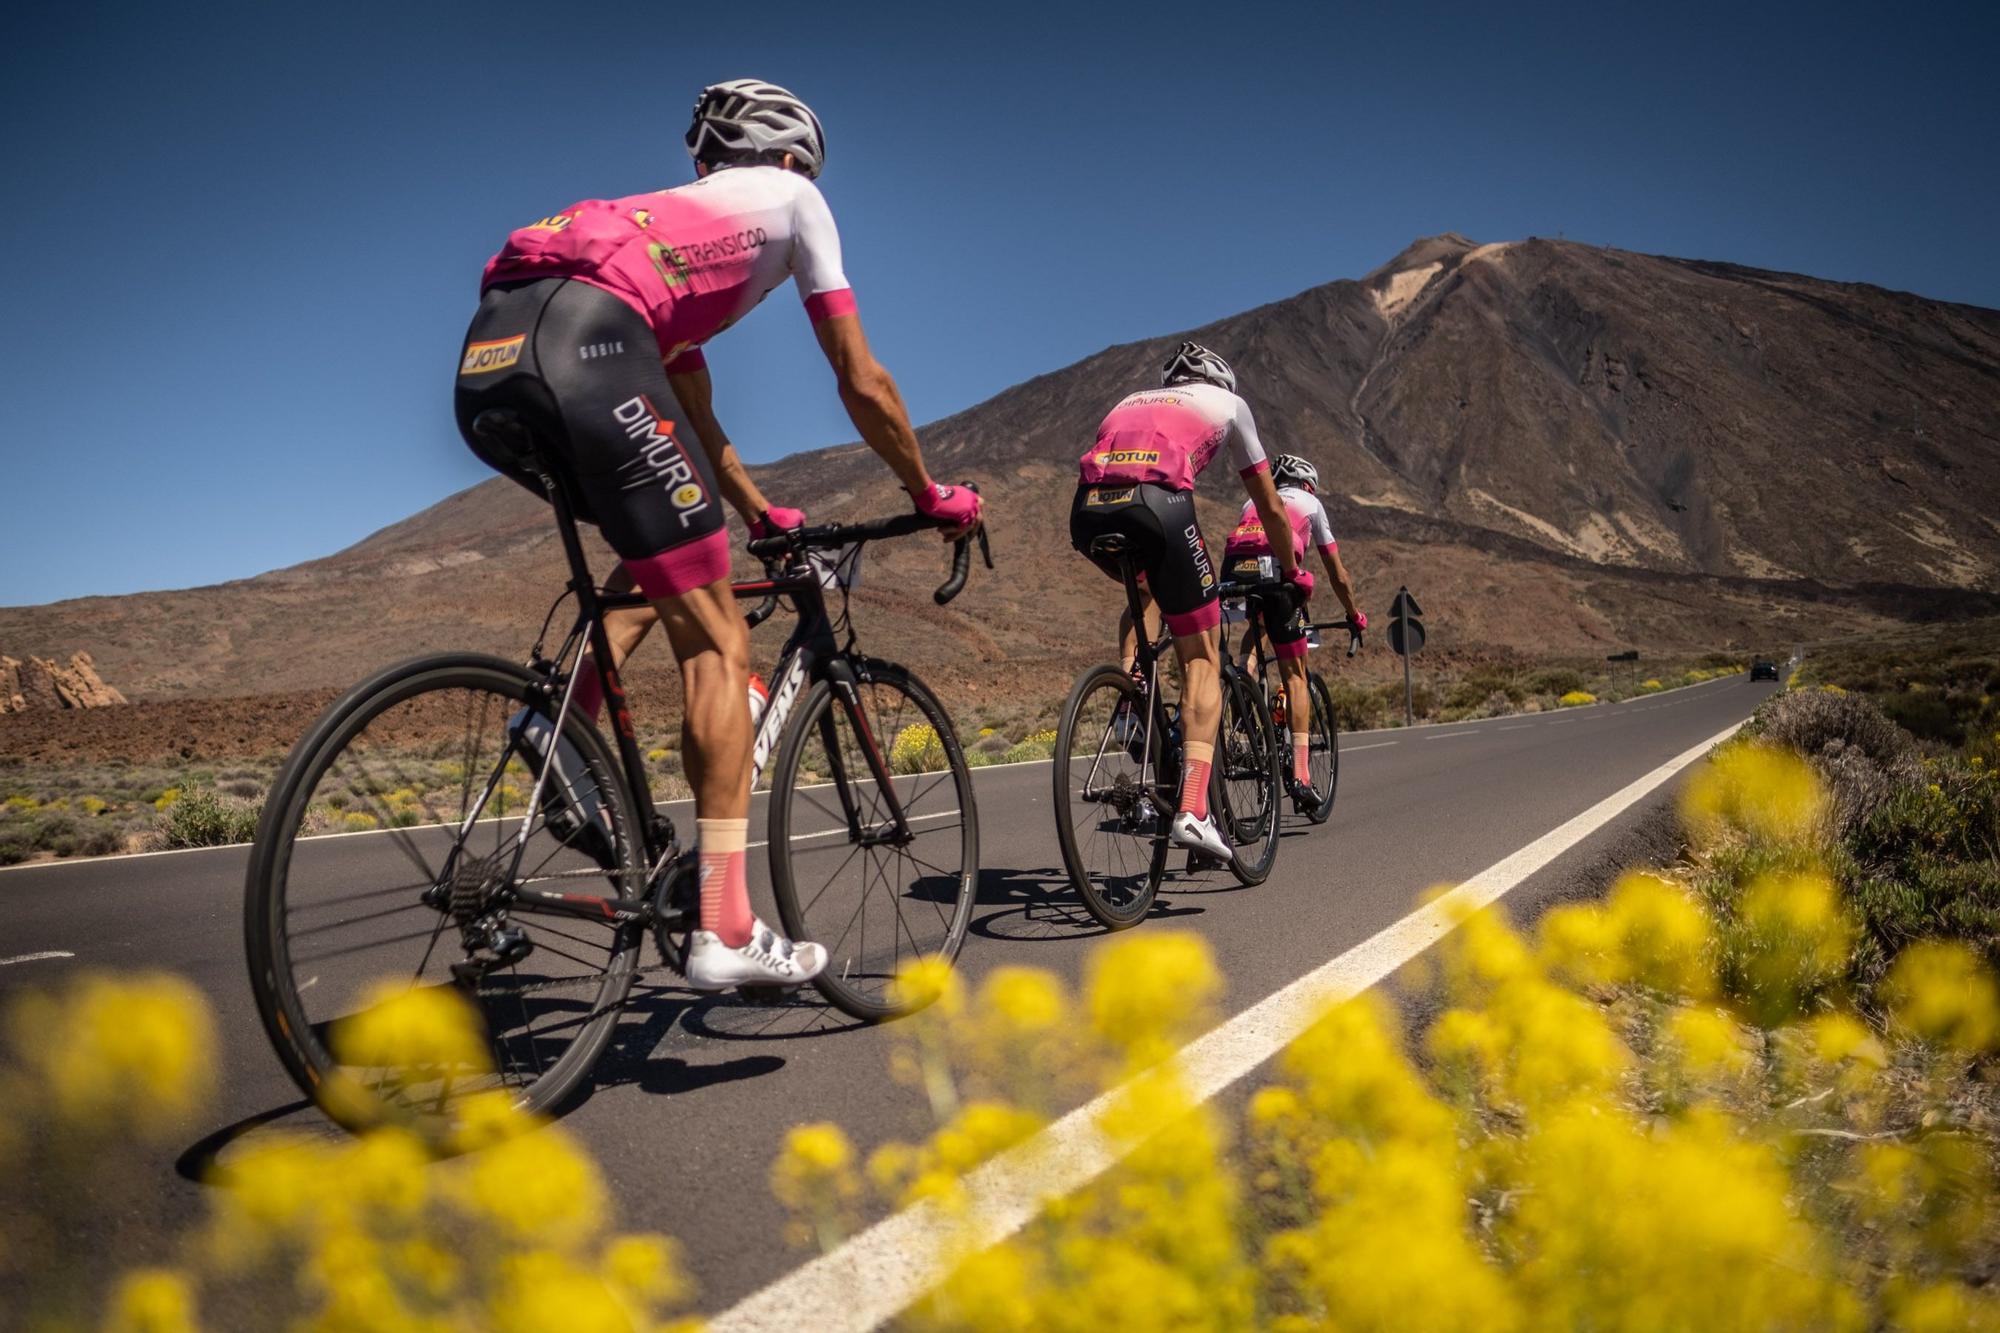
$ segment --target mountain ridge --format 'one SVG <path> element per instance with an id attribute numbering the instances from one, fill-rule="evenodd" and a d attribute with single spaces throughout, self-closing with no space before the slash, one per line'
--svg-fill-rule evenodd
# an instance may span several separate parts
<path id="1" fill-rule="evenodd" d="M 1167 348 L 1185 336 L 1213 345 L 1234 364 L 1269 449 L 1311 456 L 1369 607 L 1401 583 L 1430 583 L 1434 628 L 1463 643 L 1562 653 L 1627 640 L 1647 646 L 1804 631 L 1836 610 L 1866 619 L 1946 617 L 1992 609 L 2000 530 L 1980 498 L 2000 495 L 2000 312 L 1802 275 L 1535 238 L 1486 244 L 1452 232 L 1420 238 L 1361 279 L 1340 278 L 1186 331 L 1112 345 L 923 426 L 919 435 L 939 477 L 977 479 L 987 491 L 1002 568 L 944 614 L 927 607 L 937 557 L 926 542 L 884 545 L 863 603 L 919 616 L 916 627 L 869 615 L 912 658 L 973 657 L 972 674 L 1009 662 L 1063 659 L 1096 644 L 1116 592 L 1067 549 L 1066 517 L 1075 464 L 1107 404 L 1154 377 Z M 466 489 L 325 557 L 209 588 L 0 609 L 0 639 L 35 652 L 54 639 L 87 648 L 135 695 L 327 686 L 391 656 L 447 644 L 519 652 L 562 580 L 552 524 L 540 500 L 499 477 Z M 752 469 L 773 497 L 828 519 L 897 510 L 906 501 L 865 447 L 845 442 Z M 1200 503 L 1205 528 L 1219 536 L 1239 505 L 1211 483 Z"/>

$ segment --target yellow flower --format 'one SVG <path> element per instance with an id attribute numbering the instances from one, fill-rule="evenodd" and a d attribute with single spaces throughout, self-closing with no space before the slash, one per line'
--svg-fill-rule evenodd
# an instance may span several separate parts
<path id="1" fill-rule="evenodd" d="M 58 996 L 35 994 L 19 999 L 6 1014 L 13 1047 L 44 1087 L 55 1114 L 68 1124 L 94 1132 L 121 1130 L 154 1141 L 177 1134 L 181 1122 L 205 1102 L 212 1088 L 215 1067 L 213 1026 L 204 998 L 188 983 L 166 974 L 141 974 L 125 979 L 90 973 Z"/>
<path id="2" fill-rule="evenodd" d="M 934 771 L 944 768 L 947 763 L 947 757 L 939 733 L 929 723 L 916 723 L 899 732 L 891 745 L 890 760 L 892 769 L 898 773 L 913 773 Z"/>
<path id="3" fill-rule="evenodd" d="M 123 1276 L 113 1294 L 103 1327 L 107 1333 L 194 1333 L 198 1326 L 195 1314 L 193 1292 L 185 1276 L 173 1270 L 159 1269 L 140 1269 Z"/>
<path id="4" fill-rule="evenodd" d="M 558 1128 L 550 1128 L 502 1141 L 458 1164 L 460 1170 L 447 1181 L 450 1195 L 465 1214 L 497 1228 L 505 1236 L 555 1246 L 575 1245 L 596 1233 L 605 1211 L 605 1189 L 595 1161 Z"/>
<path id="5" fill-rule="evenodd" d="M 1712 943 L 1707 914 L 1689 894 L 1655 875 L 1633 873 L 1623 876 L 1614 887 L 1606 907 L 1613 933 L 1619 942 L 1622 977 L 1661 992 L 1703 999 L 1713 992 L 1714 980 L 1707 958 Z"/>
<path id="6" fill-rule="evenodd" d="M 691 1285 L 681 1269 L 679 1245 L 669 1237 L 649 1234 L 631 1234 L 614 1237 L 606 1247 L 599 1267 L 604 1281 L 634 1304 L 648 1308 L 679 1303 L 691 1296 Z"/>
<path id="7" fill-rule="evenodd" d="M 1825 796 L 1810 767 L 1790 752 L 1762 744 L 1739 743 L 1726 746 L 1690 780 L 1682 805 L 1688 820 L 1699 828 L 1731 827 L 1751 837 L 1780 842 L 1804 840 L 1820 826 L 1825 812 Z"/>
<path id="8" fill-rule="evenodd" d="M 896 1004 L 906 1012 L 931 1009 L 936 1020 L 949 1020 L 962 1012 L 964 1000 L 963 985 L 948 959 L 928 957 L 905 963 L 898 971 L 892 989 Z"/>
<path id="9" fill-rule="evenodd" d="M 1850 1013 L 1830 1012 L 1814 1016 L 1803 1025 L 1814 1056 L 1823 1063 L 1836 1066 L 1849 1062 L 1872 1069 L 1880 1069 L 1887 1064 L 1887 1056 L 1881 1043 L 1864 1023 Z"/>
<path id="10" fill-rule="evenodd" d="M 1675 1050 L 1681 1067 L 1691 1075 L 1703 1079 L 1734 1078 L 1746 1072 L 1751 1064 L 1752 1054 L 1737 1023 L 1721 1011 L 1710 1008 L 1683 1008 L 1675 1011 L 1668 1020 L 1667 1035 Z"/>
<path id="11" fill-rule="evenodd" d="M 1593 704 L 1597 702 L 1596 696 L 1588 692 L 1580 690 L 1572 690 L 1562 695 L 1558 701 L 1560 707 L 1570 707 Z"/>
<path id="12" fill-rule="evenodd" d="M 406 982 L 384 982 L 367 993 L 359 1010 L 336 1023 L 332 1036 L 333 1051 L 345 1065 L 396 1070 L 405 1081 L 418 1082 L 447 1077 L 463 1078 L 491 1071 L 491 1056 L 479 1014 L 457 992 L 438 986 L 415 987 Z"/>
<path id="13" fill-rule="evenodd" d="M 499 1280 L 492 1290 L 487 1307 L 488 1326 L 498 1333 L 546 1333 L 557 1328 L 567 1333 L 631 1333 L 635 1326 L 634 1315 L 601 1276 L 558 1251 L 543 1249 L 508 1255 L 499 1261 Z"/>
<path id="14" fill-rule="evenodd" d="M 1067 1006 L 1060 980 L 1053 974 L 1043 970 L 1014 966 L 995 968 L 981 988 L 979 1009 L 997 1016 L 1012 1032 L 1025 1036 L 1036 1036 L 1053 1030 L 1063 1019 Z"/>
<path id="15" fill-rule="evenodd" d="M 1852 928 L 1840 910 L 1834 884 L 1822 873 L 1773 872 L 1755 879 L 1740 900 L 1738 926 L 1744 973 L 1758 1018 L 1768 1027 L 1795 1012 L 1803 1001 L 1839 977 L 1848 964 Z"/>
<path id="16" fill-rule="evenodd" d="M 1899 955 L 1889 977 L 1887 991 L 1894 1019 L 1902 1028 L 1918 1036 L 1969 1054 L 1991 1049 L 2000 1033 L 2000 994 L 1993 977 L 1973 951 L 1957 941 L 1927 940 L 1911 945 Z"/>
<path id="17" fill-rule="evenodd" d="M 374 830 L 380 827 L 379 820 L 373 815 L 361 812 L 349 812 L 343 817 L 342 824 L 343 830 L 349 832 L 358 832 Z"/>
<path id="18" fill-rule="evenodd" d="M 1173 1042 L 1189 1036 L 1208 1016 L 1223 986 L 1206 941 L 1191 933 L 1158 931 L 1123 935 L 1099 947 L 1087 962 L 1085 974 L 1092 1030 L 1125 1052 L 1133 1063 L 1147 1063 L 1168 1054 Z"/>
<path id="19" fill-rule="evenodd" d="M 771 1169 L 771 1188 L 781 1202 L 796 1208 L 806 1207 L 823 1193 L 851 1194 L 853 1185 L 853 1155 L 851 1145 L 841 1129 L 829 1121 L 793 1127 L 787 1134 L 782 1153 Z"/>

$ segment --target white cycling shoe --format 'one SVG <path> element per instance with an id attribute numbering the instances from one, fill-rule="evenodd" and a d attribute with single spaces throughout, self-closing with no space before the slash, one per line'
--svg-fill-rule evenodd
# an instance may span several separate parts
<path id="1" fill-rule="evenodd" d="M 1216 828 L 1212 816 L 1198 818 L 1190 812 L 1182 811 L 1175 816 L 1169 829 L 1169 841 L 1175 845 L 1228 862 L 1234 858 L 1234 850 Z"/>
<path id="2" fill-rule="evenodd" d="M 810 981 L 824 968 L 827 960 L 825 948 L 815 943 L 790 941 L 754 918 L 750 941 L 739 948 L 728 947 L 715 932 L 697 929 L 690 934 L 685 976 L 688 986 L 699 991 L 718 991 L 744 985 L 791 987 Z"/>

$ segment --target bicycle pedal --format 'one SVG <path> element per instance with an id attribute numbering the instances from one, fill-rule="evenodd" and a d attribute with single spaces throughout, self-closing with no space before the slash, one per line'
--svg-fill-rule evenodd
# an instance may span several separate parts
<path id="1" fill-rule="evenodd" d="M 1225 863 L 1219 859 L 1205 853 L 1189 851 L 1184 873 L 1197 874 L 1224 868 Z"/>
<path id="2" fill-rule="evenodd" d="M 798 988 L 776 985 L 743 985 L 736 988 L 735 992 L 746 1005 L 764 1007 L 777 1007 L 787 1003 Z"/>

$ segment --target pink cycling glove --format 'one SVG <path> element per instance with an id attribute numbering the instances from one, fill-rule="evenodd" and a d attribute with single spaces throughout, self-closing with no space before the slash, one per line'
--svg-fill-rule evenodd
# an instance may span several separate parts
<path id="1" fill-rule="evenodd" d="M 1284 581 L 1299 589 L 1303 599 L 1310 599 L 1315 586 L 1314 576 L 1310 570 L 1301 565 L 1296 567 L 1285 576 Z"/>
<path id="2" fill-rule="evenodd" d="M 1357 631 L 1366 630 L 1368 623 L 1368 619 L 1365 613 L 1357 610 L 1353 616 L 1352 620 L 1354 627 Z"/>
<path id="3" fill-rule="evenodd" d="M 752 539 L 761 539 L 804 526 L 806 516 L 803 511 L 779 506 L 771 506 L 760 516 L 750 521 L 749 530 Z"/>
<path id="4" fill-rule="evenodd" d="M 947 525 L 946 538 L 951 539 L 964 534 L 978 523 L 983 507 L 979 494 L 965 486 L 941 486 L 933 482 L 927 490 L 912 497 L 917 512 Z"/>

